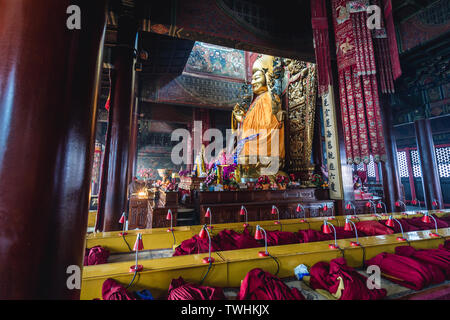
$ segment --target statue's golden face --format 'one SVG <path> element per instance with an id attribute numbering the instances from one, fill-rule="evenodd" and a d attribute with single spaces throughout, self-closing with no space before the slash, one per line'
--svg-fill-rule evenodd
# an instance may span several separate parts
<path id="1" fill-rule="evenodd" d="M 254 94 L 260 95 L 259 94 L 264 92 L 267 91 L 267 88 L 265 75 L 263 71 L 258 70 L 258 71 L 255 72 L 252 77 L 252 82 L 251 82 Z"/>

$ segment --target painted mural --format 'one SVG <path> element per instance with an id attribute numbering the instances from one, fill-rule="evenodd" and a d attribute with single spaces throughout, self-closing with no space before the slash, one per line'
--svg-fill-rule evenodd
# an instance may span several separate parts
<path id="1" fill-rule="evenodd" d="M 449 31 L 450 31 L 450 23 L 448 19 L 448 14 L 450 11 L 450 2 L 447 0 L 441 0 L 426 9 L 400 24 L 401 46 L 400 52 L 405 52 L 417 46 L 425 43 Z"/>
<path id="2" fill-rule="evenodd" d="M 196 42 L 192 50 L 189 58 L 186 64 L 185 72 L 194 73 L 202 73 L 217 76 L 245 80 L 245 52 L 243 51 L 219 46 L 200 42 Z"/>
<path id="3" fill-rule="evenodd" d="M 143 101 L 169 104 L 180 105 L 227 109 L 231 109 L 240 99 L 243 82 L 238 82 L 217 78 L 196 76 L 185 73 L 169 81 L 162 79 L 155 84 L 144 83 L 142 88 L 141 97 Z"/>
<path id="4" fill-rule="evenodd" d="M 143 83 L 141 94 L 143 100 L 149 102 L 205 107 L 214 107 L 224 109 L 232 109 L 242 98 L 242 87 L 246 85 L 246 79 L 251 77 L 251 65 L 249 68 L 249 61 L 254 61 L 257 56 L 257 54 L 200 42 L 196 42 L 191 52 L 183 73 L 175 78 L 161 77 L 155 81 L 147 81 Z"/>

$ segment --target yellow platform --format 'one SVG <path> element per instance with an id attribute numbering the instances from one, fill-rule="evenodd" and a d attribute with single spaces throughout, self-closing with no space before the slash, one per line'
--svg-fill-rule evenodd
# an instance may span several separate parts
<path id="1" fill-rule="evenodd" d="M 357 267 L 363 266 L 363 261 L 369 259 L 382 252 L 394 253 L 395 247 L 401 245 L 411 245 L 416 248 L 436 248 L 447 239 L 450 239 L 450 227 L 437 230 L 442 238 L 434 238 L 430 236 L 430 231 L 420 231 L 404 233 L 409 242 L 400 242 L 396 239 L 400 234 L 359 238 L 362 247 L 352 247 L 350 243 L 353 239 L 337 240 L 341 250 L 331 249 L 327 245 L 335 241 L 326 241 L 268 247 L 269 253 L 278 260 L 280 268 L 278 275 L 281 278 L 294 276 L 294 268 L 300 264 L 304 264 L 310 267 L 320 261 L 328 261 L 344 255 L 350 266 Z M 205 253 L 167 258 L 138 261 L 144 266 L 131 290 L 148 289 L 155 298 L 164 296 L 167 292 L 171 280 L 182 276 L 185 280 L 198 283 L 205 273 L 208 267 L 200 261 L 209 254 Z M 254 248 L 238 250 L 213 252 L 215 261 L 204 282 L 207 286 L 232 287 L 238 287 L 248 271 L 254 268 L 261 268 L 274 274 L 277 269 L 277 263 L 270 257 L 259 257 L 258 252 L 265 248 Z M 81 299 L 88 299 L 101 298 L 101 290 L 103 282 L 108 278 L 112 278 L 125 286 L 131 281 L 133 274 L 129 272 L 129 267 L 134 264 L 133 261 L 122 262 L 83 267 Z"/>
<path id="2" fill-rule="evenodd" d="M 118 236 L 121 231 L 93 233 L 87 235 L 86 240 L 86 248 L 90 248 L 94 246 L 101 246 L 107 249 L 112 253 L 123 253 L 129 251 L 126 241 L 132 249 L 132 247 L 136 239 L 136 234 L 141 232 L 143 239 L 145 250 L 153 250 L 173 248 L 174 244 L 173 236 L 171 232 L 167 232 L 167 228 L 154 228 L 150 229 L 129 230 L 125 237 L 126 243 L 122 236 Z M 326 217 L 306 219 L 307 223 L 298 222 L 301 219 L 291 219 L 281 220 L 281 226 L 274 224 L 274 220 L 258 221 L 249 222 L 249 230 L 252 234 L 258 224 L 268 231 L 279 230 L 291 232 L 295 232 L 307 229 L 320 230 Z M 175 245 L 179 245 L 183 241 L 191 238 L 200 232 L 201 225 L 192 226 L 174 227 Z M 213 224 L 213 228 L 211 234 L 214 235 L 225 229 L 231 229 L 237 232 L 242 232 L 244 228 L 242 223 L 228 223 L 226 224 Z M 344 226 L 345 222 L 346 216 L 336 216 L 334 220 L 329 221 L 336 226 Z M 394 217 L 398 219 L 408 217 L 421 216 L 415 210 L 404 215 L 396 213 Z M 353 222 L 360 221 L 373 220 L 378 218 L 368 215 L 359 215 L 356 219 L 352 219 Z M 438 217 L 447 214 L 450 210 L 437 213 Z M 388 219 L 387 215 L 377 219 Z"/>

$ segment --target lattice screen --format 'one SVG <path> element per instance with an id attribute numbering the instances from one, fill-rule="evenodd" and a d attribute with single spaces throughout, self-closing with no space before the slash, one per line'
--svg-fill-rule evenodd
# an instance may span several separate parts
<path id="1" fill-rule="evenodd" d="M 436 148 L 436 156 L 439 172 L 440 177 L 442 178 L 446 178 L 450 177 L 450 147 L 442 147 L 440 148 Z"/>
<path id="2" fill-rule="evenodd" d="M 372 155 L 371 154 L 369 164 L 367 164 L 367 174 L 368 178 L 374 178 L 376 177 L 375 170 L 375 163 L 374 163 Z M 364 164 L 365 163 L 361 163 L 356 166 L 356 170 L 359 171 L 365 171 Z"/>
<path id="3" fill-rule="evenodd" d="M 406 151 L 401 151 L 397 152 L 398 165 L 400 178 L 409 177 L 408 168 L 407 158 Z"/>
<path id="4" fill-rule="evenodd" d="M 411 150 L 411 160 L 413 172 L 413 174 L 415 178 L 422 177 L 420 161 L 419 154 L 417 150 Z"/>
<path id="5" fill-rule="evenodd" d="M 364 171 L 365 170 L 364 167 L 364 163 L 361 162 L 361 163 L 356 166 L 356 170 L 359 171 Z"/>
<path id="6" fill-rule="evenodd" d="M 367 166 L 367 174 L 369 178 L 374 178 L 376 177 L 375 170 L 375 163 L 374 163 L 372 155 L 370 155 L 370 161 L 368 165 Z"/>

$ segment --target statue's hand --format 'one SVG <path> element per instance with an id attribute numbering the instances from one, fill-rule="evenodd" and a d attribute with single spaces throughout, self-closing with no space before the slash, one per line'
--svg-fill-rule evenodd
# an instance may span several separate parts
<path id="1" fill-rule="evenodd" d="M 238 104 L 236 104 L 234 108 L 232 113 L 234 118 L 239 122 L 242 122 L 245 115 L 245 110 Z"/>
<path id="2" fill-rule="evenodd" d="M 276 117 L 279 123 L 280 123 L 279 127 L 281 128 L 282 125 L 286 116 L 287 112 L 283 110 L 281 110 L 277 112 Z"/>

